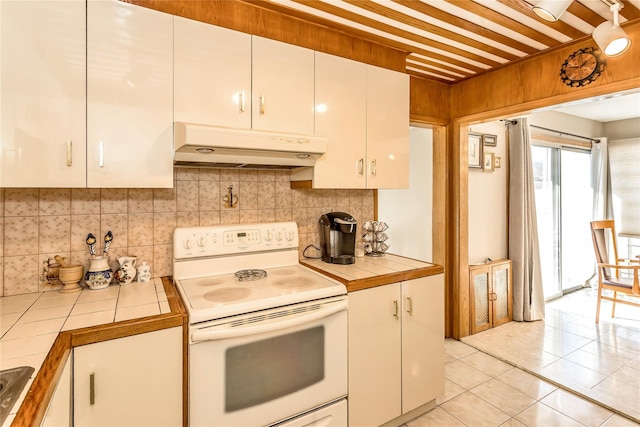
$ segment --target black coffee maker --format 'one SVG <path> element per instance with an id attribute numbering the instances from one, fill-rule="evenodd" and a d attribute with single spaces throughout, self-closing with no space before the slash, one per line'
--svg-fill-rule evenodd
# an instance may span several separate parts
<path id="1" fill-rule="evenodd" d="M 349 214 L 344 212 L 333 212 L 322 215 L 319 220 L 323 261 L 336 264 L 351 264 L 355 263 L 355 246 L 357 223 L 355 219 Z"/>

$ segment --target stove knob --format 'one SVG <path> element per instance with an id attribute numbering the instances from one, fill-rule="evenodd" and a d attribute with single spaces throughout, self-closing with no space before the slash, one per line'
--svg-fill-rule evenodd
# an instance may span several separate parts
<path id="1" fill-rule="evenodd" d="M 280 232 L 277 232 L 276 239 L 279 241 L 283 240 L 282 239 L 282 232 L 278 231 Z"/>
<path id="2" fill-rule="evenodd" d="M 206 243 L 205 238 L 201 236 L 198 241 L 198 246 L 203 247 L 207 244 Z"/>
<path id="3" fill-rule="evenodd" d="M 286 234 L 286 237 L 287 241 L 292 241 L 294 236 L 294 233 L 292 231 L 288 231 Z"/>
<path id="4" fill-rule="evenodd" d="M 186 249 L 190 249 L 191 247 L 191 241 L 188 239 L 186 239 L 183 244 L 184 248 Z"/>
<path id="5" fill-rule="evenodd" d="M 273 238 L 272 232 L 271 231 L 267 231 L 265 239 L 267 241 L 271 241 Z"/>

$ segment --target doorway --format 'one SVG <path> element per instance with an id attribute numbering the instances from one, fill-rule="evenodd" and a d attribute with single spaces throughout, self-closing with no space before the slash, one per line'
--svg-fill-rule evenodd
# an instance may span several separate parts
<path id="1" fill-rule="evenodd" d="M 593 264 L 584 260 L 591 260 L 593 251 L 589 228 L 584 226 L 591 221 L 593 197 L 593 191 L 591 187 L 590 150 L 541 145 L 533 143 L 532 152 L 535 188 L 536 210 L 545 300 L 550 300 L 582 287 L 593 275 Z"/>

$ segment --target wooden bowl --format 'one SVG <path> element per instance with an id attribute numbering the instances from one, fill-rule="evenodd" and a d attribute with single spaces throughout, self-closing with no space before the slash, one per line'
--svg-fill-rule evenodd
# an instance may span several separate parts
<path id="1" fill-rule="evenodd" d="M 67 267 L 59 267 L 59 277 L 64 286 L 60 291 L 61 293 L 75 292 L 79 291 L 83 288 L 79 285 L 79 281 L 83 278 L 84 269 L 82 265 L 75 265 Z"/>

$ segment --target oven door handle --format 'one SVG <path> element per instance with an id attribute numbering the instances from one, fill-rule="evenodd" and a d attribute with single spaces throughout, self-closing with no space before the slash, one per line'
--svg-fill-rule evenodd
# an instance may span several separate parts
<path id="1" fill-rule="evenodd" d="M 346 298 L 345 300 L 334 302 L 324 308 L 321 308 L 307 315 L 301 316 L 297 316 L 291 319 L 268 323 L 263 325 L 231 328 L 216 330 L 206 330 L 194 331 L 191 336 L 192 343 L 240 337 L 259 334 L 280 330 L 297 326 L 323 318 L 327 317 L 338 312 L 347 310 L 348 306 Z"/>

